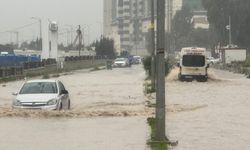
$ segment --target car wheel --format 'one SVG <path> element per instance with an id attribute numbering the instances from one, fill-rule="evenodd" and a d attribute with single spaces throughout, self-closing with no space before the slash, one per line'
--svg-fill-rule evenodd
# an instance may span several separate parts
<path id="1" fill-rule="evenodd" d="M 62 110 L 63 106 L 62 101 L 59 106 L 58 110 Z"/>
<path id="2" fill-rule="evenodd" d="M 71 105 L 71 101 L 69 99 L 68 104 L 68 111 L 70 109 Z"/>

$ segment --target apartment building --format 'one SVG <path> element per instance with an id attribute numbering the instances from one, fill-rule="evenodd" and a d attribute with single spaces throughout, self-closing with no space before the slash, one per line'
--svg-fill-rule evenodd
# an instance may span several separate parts
<path id="1" fill-rule="evenodd" d="M 147 53 L 146 46 L 146 37 L 149 30 L 150 21 L 151 15 L 151 0 L 104 0 L 104 35 L 113 38 L 116 44 L 116 48 L 118 51 L 118 53 L 122 51 L 128 51 L 135 55 L 139 54 L 143 55 L 143 54 Z M 177 10 L 180 10 L 182 6 L 182 0 L 166 0 L 166 14 L 170 14 L 166 16 L 166 31 L 170 31 L 170 27 L 168 25 L 175 14 Z M 155 0 L 155 7 L 157 1 Z"/>

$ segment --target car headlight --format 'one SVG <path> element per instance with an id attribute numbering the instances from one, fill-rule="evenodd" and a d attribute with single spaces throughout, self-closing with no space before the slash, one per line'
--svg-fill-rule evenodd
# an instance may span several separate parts
<path id="1" fill-rule="evenodd" d="M 15 106 L 21 106 L 22 105 L 20 101 L 16 99 L 14 99 L 12 104 Z"/>
<path id="2" fill-rule="evenodd" d="M 47 104 L 48 105 L 56 105 L 58 101 L 57 99 L 52 99 L 48 101 Z"/>

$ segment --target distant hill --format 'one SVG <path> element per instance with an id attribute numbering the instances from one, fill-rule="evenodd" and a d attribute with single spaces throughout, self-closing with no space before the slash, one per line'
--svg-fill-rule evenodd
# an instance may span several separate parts
<path id="1" fill-rule="evenodd" d="M 202 0 L 183 0 L 183 6 L 187 6 L 188 7 L 193 11 L 201 11 L 205 10 L 202 5 Z"/>

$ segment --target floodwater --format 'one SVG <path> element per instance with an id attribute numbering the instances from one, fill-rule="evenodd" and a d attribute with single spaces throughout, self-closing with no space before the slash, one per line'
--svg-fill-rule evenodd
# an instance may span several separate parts
<path id="1" fill-rule="evenodd" d="M 146 118 L 136 117 L 132 117 L 130 118 L 92 118 L 70 119 L 35 119 L 31 118 L 25 119 L 21 118 L 15 119 L 0 119 L 0 149 L 3 150 L 57 150 L 55 149 L 64 150 L 144 150 L 148 147 L 146 147 L 147 126 L 145 122 Z"/>
<path id="2" fill-rule="evenodd" d="M 148 149 L 146 142 L 149 137 L 149 129 L 146 122 L 146 118 L 154 114 L 153 108 L 145 108 L 145 98 L 143 94 L 143 82 L 145 74 L 141 66 L 134 66 L 131 68 L 117 68 L 113 70 L 104 70 L 92 72 L 85 70 L 76 71 L 59 77 L 69 91 L 72 103 L 72 108 L 70 111 L 54 112 L 25 110 L 17 110 L 13 111 L 10 106 L 12 98 L 11 93 L 17 91 L 24 81 L 12 82 L 0 85 L 0 149 L 17 150 L 41 150 L 39 149 L 53 150 L 57 148 L 64 150 L 72 149 L 76 150 L 80 150 L 84 149 L 89 150 L 101 149 L 108 150 L 143 150 Z M 178 140 L 178 146 L 169 148 L 175 150 L 249 150 L 250 144 L 250 108 L 250 80 L 242 75 L 214 69 L 210 69 L 208 82 L 181 82 L 177 80 L 178 69 L 174 69 L 166 79 L 166 103 L 167 107 L 166 122 L 166 134 L 170 140 Z"/>
<path id="3" fill-rule="evenodd" d="M 69 75 L 61 76 L 58 79 L 63 82 L 70 94 L 71 102 L 72 109 L 70 111 L 54 112 L 39 111 L 25 110 L 11 110 L 11 101 L 14 97 L 11 95 L 11 92 L 16 92 L 20 88 L 24 81 L 11 82 L 9 83 L 0 85 L 0 89 L 1 93 L 0 98 L 0 117 L 23 117 L 45 117 L 87 117 L 110 116 L 144 116 L 148 113 L 144 106 L 145 106 L 143 90 L 143 83 L 145 75 L 142 66 L 134 66 L 131 68 L 117 68 L 113 70 L 104 70 L 91 72 L 87 70 L 82 70 L 71 73 Z"/>
<path id="4" fill-rule="evenodd" d="M 205 83 L 193 82 L 180 82 L 172 79 L 171 77 L 166 83 L 166 101 L 168 106 L 194 107 L 205 106 L 195 110 L 181 111 L 167 114 L 166 124 L 168 137 L 173 140 L 178 140 L 178 146 L 173 148 L 175 150 L 243 150 L 249 150 L 250 146 L 249 138 L 250 140 L 250 100 L 249 102 L 250 94 L 250 80 L 241 75 L 219 70 L 210 69 L 210 77 L 209 81 Z M 171 76 L 175 76 L 175 71 L 174 69 Z"/>
<path id="5" fill-rule="evenodd" d="M 148 129 L 146 121 L 149 112 L 145 107 L 143 88 L 143 83 L 145 74 L 141 65 L 130 68 L 118 68 L 111 70 L 103 70 L 91 72 L 88 70 L 80 70 L 58 77 L 65 85 L 70 94 L 72 106 L 72 110 L 59 112 L 55 111 L 21 110 L 11 110 L 11 100 L 15 97 L 11 96 L 11 92 L 16 92 L 25 81 L 20 81 L 12 82 L 0 85 L 0 149 L 13 150 L 52 150 L 56 149 L 67 150 L 101 150 L 142 150 L 147 149 Z"/>

